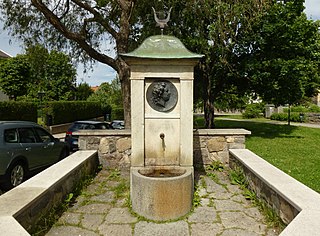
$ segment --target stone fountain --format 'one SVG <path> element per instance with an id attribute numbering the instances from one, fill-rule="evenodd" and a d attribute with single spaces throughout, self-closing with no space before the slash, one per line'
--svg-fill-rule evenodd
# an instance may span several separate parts
<path id="1" fill-rule="evenodd" d="M 133 52 L 121 55 L 131 67 L 131 133 L 132 147 L 130 177 L 130 187 L 132 207 L 135 212 L 151 220 L 164 221 L 178 218 L 188 213 L 192 206 L 194 178 L 193 161 L 193 75 L 194 67 L 202 56 L 188 51 L 178 38 L 163 35 L 163 30 L 169 21 L 171 8 L 164 19 L 159 19 L 155 10 L 153 9 L 156 22 L 161 29 L 161 35 L 149 37 Z"/>
<path id="2" fill-rule="evenodd" d="M 202 56 L 188 51 L 179 39 L 171 36 L 160 35 L 147 38 L 135 51 L 121 55 L 131 67 L 131 134 L 132 144 L 131 167 L 131 181 L 130 185 L 132 207 L 135 212 L 151 220 L 164 221 L 178 218 L 188 213 L 192 207 L 194 174 L 193 167 L 193 75 L 194 67 Z"/>

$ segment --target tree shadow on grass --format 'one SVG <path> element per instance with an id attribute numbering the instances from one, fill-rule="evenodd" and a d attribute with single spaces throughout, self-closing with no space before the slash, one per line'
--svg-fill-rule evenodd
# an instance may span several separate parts
<path id="1" fill-rule="evenodd" d="M 258 122 L 242 120 L 216 120 L 215 123 L 217 129 L 222 128 L 243 128 L 247 130 L 251 131 L 251 136 L 260 137 L 264 138 L 271 139 L 279 137 L 286 138 L 303 138 L 303 136 L 291 135 L 294 131 L 298 129 L 300 127 L 294 126 L 275 124 L 271 124 L 262 122 Z"/>

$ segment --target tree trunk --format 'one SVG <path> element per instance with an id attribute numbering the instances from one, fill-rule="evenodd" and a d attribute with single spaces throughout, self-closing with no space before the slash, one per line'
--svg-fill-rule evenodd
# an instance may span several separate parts
<path id="1" fill-rule="evenodd" d="M 212 93 L 211 82 L 210 78 L 206 75 L 204 77 L 204 87 L 205 85 L 204 92 L 204 108 L 205 126 L 207 128 L 214 128 L 214 111 L 213 98 Z"/>
<path id="2" fill-rule="evenodd" d="M 126 130 L 131 128 L 131 95 L 130 76 L 130 69 L 128 65 L 121 59 L 117 59 L 119 60 L 117 61 L 119 65 L 118 67 L 119 69 L 118 71 L 119 79 L 121 83 L 121 89 L 123 100 L 124 118 L 125 126 Z"/>
<path id="3" fill-rule="evenodd" d="M 213 128 L 215 127 L 214 122 L 214 106 L 212 102 L 208 97 L 205 102 L 204 109 L 205 120 L 205 124 L 206 128 Z"/>
<path id="4" fill-rule="evenodd" d="M 288 121 L 287 119 L 288 123 L 288 126 L 290 126 L 291 114 L 291 106 L 289 103 L 288 114 Z"/>

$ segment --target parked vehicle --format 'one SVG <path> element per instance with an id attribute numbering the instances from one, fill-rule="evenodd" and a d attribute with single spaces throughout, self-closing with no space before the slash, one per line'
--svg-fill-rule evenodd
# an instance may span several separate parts
<path id="1" fill-rule="evenodd" d="M 0 184 L 3 189 L 8 190 L 20 184 L 29 176 L 55 163 L 69 155 L 69 149 L 66 143 L 62 142 L 55 138 L 47 131 L 39 125 L 35 123 L 26 121 L 0 121 Z"/>
<path id="2" fill-rule="evenodd" d="M 71 151 L 75 151 L 79 149 L 78 144 L 78 135 L 74 135 L 74 132 L 81 130 L 87 130 L 106 129 L 111 129 L 111 125 L 105 122 L 95 121 L 74 121 L 68 129 L 65 136 L 65 142 L 68 144 Z"/>
<path id="3" fill-rule="evenodd" d="M 115 129 L 124 129 L 125 126 L 123 125 L 125 125 L 123 120 L 113 120 L 111 123 L 112 128 Z"/>

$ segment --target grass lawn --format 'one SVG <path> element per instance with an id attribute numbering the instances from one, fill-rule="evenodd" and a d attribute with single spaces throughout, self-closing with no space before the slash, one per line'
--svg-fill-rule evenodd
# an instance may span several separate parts
<path id="1" fill-rule="evenodd" d="M 246 138 L 246 148 L 247 148 L 296 179 L 318 192 L 320 193 L 320 129 L 282 125 L 277 125 L 258 122 L 234 121 L 218 119 L 215 122 L 217 128 L 244 128 L 251 131 L 253 133 Z"/>

